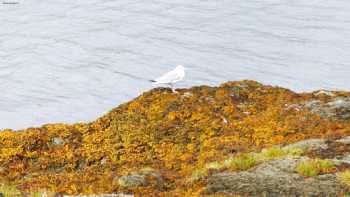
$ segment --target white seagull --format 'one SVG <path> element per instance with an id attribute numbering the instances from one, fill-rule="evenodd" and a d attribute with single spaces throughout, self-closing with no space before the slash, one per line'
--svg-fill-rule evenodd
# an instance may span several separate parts
<path id="1" fill-rule="evenodd" d="M 175 69 L 171 71 L 166 73 L 163 75 L 159 77 L 154 80 L 151 80 L 151 83 L 152 81 L 154 85 L 163 84 L 169 85 L 174 93 L 176 93 L 175 89 L 174 88 L 174 84 L 177 82 L 181 81 L 185 76 L 185 67 L 181 65 L 178 65 Z"/>

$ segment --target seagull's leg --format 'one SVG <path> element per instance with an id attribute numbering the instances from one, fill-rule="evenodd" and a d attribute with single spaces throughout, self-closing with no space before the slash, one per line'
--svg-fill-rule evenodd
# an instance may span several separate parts
<path id="1" fill-rule="evenodd" d="M 177 92 L 174 87 L 174 84 L 172 83 L 170 83 L 170 87 L 171 87 L 173 93 L 177 93 Z"/>

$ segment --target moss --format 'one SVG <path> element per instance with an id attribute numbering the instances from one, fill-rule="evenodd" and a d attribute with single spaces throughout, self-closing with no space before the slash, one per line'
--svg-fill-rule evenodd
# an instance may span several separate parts
<path id="1" fill-rule="evenodd" d="M 350 123 L 327 120 L 311 113 L 308 109 L 292 110 L 285 107 L 294 104 L 301 104 L 316 97 L 310 93 L 298 94 L 284 88 L 267 86 L 254 81 L 227 82 L 217 87 L 201 86 L 178 90 L 179 94 L 172 94 L 169 89 L 157 88 L 144 93 L 138 97 L 113 109 L 105 115 L 92 122 L 69 125 L 63 124 L 50 124 L 37 128 L 31 128 L 19 131 L 5 130 L 0 133 L 0 180 L 13 183 L 25 193 L 49 189 L 51 191 L 67 194 L 85 194 L 123 192 L 117 185 L 110 184 L 116 178 L 149 166 L 164 174 L 167 187 L 166 195 L 175 192 L 183 194 L 190 190 L 197 194 L 201 186 L 195 186 L 190 189 L 186 185 L 186 177 L 204 177 L 211 171 L 225 168 L 223 161 L 228 160 L 226 165 L 233 170 L 242 170 L 247 169 L 265 160 L 291 155 L 276 149 L 259 154 L 243 156 L 249 152 L 257 152 L 264 148 L 284 144 L 288 144 L 310 138 L 325 138 L 331 136 L 341 136 L 350 135 Z M 130 189 L 129 193 L 142 193 L 149 196 L 157 190 L 151 184 L 149 187 Z M 350 94 L 342 92 L 342 96 Z"/>
<path id="2" fill-rule="evenodd" d="M 335 164 L 330 160 L 314 159 L 310 160 L 309 160 L 299 163 L 296 169 L 297 172 L 302 175 L 308 177 L 312 177 L 316 176 L 320 174 L 329 173 L 335 172 L 336 170 Z"/>

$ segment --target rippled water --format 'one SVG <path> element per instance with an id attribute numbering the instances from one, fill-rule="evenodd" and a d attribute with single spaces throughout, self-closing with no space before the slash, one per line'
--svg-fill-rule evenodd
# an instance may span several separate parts
<path id="1" fill-rule="evenodd" d="M 134 97 L 152 87 L 145 79 L 154 78 L 178 64 L 183 64 L 189 68 L 186 80 L 177 86 L 181 87 L 202 84 L 215 85 L 228 80 L 254 79 L 265 83 L 287 87 L 297 91 L 306 91 L 323 88 L 330 89 L 350 89 L 350 1 L 344 0 L 331 1 L 325 0 L 162 0 L 19 0 L 19 4 L 0 4 L 0 128 L 22 128 L 50 122 L 71 122 L 93 120 L 115 106 Z"/>

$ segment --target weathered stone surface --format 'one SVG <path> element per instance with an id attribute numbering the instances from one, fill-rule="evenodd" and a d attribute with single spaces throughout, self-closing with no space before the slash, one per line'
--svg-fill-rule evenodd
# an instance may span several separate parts
<path id="1" fill-rule="evenodd" d="M 215 174 L 209 178 L 207 186 L 203 192 L 203 194 L 216 194 L 220 193 L 241 195 L 246 196 L 269 196 L 273 197 L 286 196 L 337 196 L 341 193 L 345 192 L 345 190 L 341 184 L 337 180 L 335 174 L 329 174 L 321 175 L 311 178 L 305 178 L 292 171 L 294 170 L 298 162 L 306 158 L 295 159 L 288 158 L 286 159 L 280 159 L 267 162 L 247 171 L 239 172 L 227 172 Z"/>
<path id="2" fill-rule="evenodd" d="M 58 137 L 56 137 L 52 139 L 53 143 L 53 144 L 57 145 L 61 145 L 65 143 L 66 142 L 62 139 Z"/>
<path id="3" fill-rule="evenodd" d="M 131 173 L 131 174 L 123 176 L 118 179 L 118 184 L 123 187 L 134 188 L 132 187 L 146 186 L 147 184 L 146 176 L 143 174 L 135 173 Z"/>
<path id="4" fill-rule="evenodd" d="M 322 139 L 307 139 L 309 140 L 305 140 L 294 143 L 286 146 L 282 148 L 283 150 L 294 149 L 296 148 L 306 150 L 322 149 L 326 149 L 327 147 L 327 145 L 326 140 Z"/>
<path id="5" fill-rule="evenodd" d="M 336 142 L 338 142 L 346 144 L 350 144 L 350 136 L 345 136 L 347 137 L 344 137 L 340 139 L 336 140 Z"/>
<path id="6" fill-rule="evenodd" d="M 330 91 L 324 90 L 320 90 L 318 91 L 317 91 L 313 93 L 315 96 L 324 95 L 332 97 L 336 95 Z"/>
<path id="7" fill-rule="evenodd" d="M 338 97 L 336 98 L 335 98 L 329 102 L 325 103 L 321 103 L 321 101 L 315 100 L 310 101 L 305 103 L 304 106 L 310 109 L 312 112 L 325 118 L 330 118 L 340 120 L 349 120 L 350 118 L 350 98 L 348 97 Z"/>
<path id="8" fill-rule="evenodd" d="M 122 176 L 116 179 L 117 183 L 122 187 L 128 188 L 132 188 L 144 186 L 149 186 L 151 185 L 161 190 L 163 189 L 164 180 L 162 175 L 158 172 L 153 170 L 147 169 L 144 170 L 139 172 L 133 172 L 127 175 Z"/>

